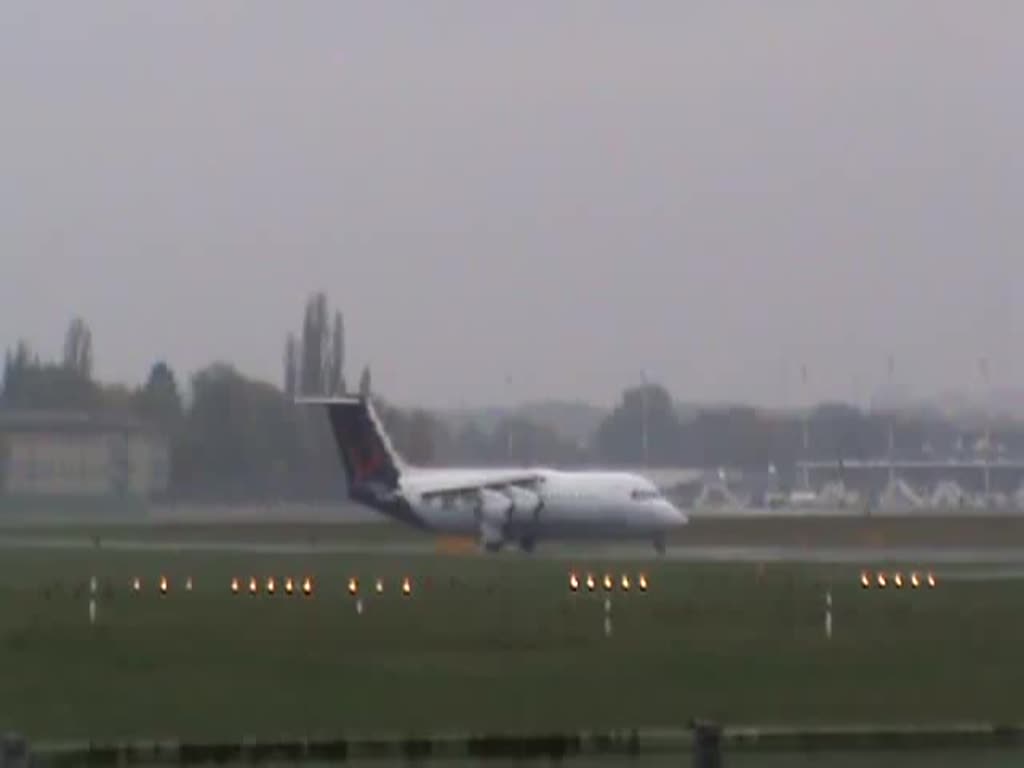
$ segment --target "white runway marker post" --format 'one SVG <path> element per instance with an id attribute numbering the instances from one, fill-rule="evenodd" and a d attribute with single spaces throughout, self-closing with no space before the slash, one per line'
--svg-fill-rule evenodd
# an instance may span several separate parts
<path id="1" fill-rule="evenodd" d="M 832 637 L 833 628 L 832 613 L 832 597 L 831 592 L 829 589 L 826 593 L 825 622 L 825 630 L 826 638 L 830 640 Z"/>
<path id="2" fill-rule="evenodd" d="M 96 602 L 97 590 L 97 580 L 95 576 L 90 578 L 90 586 L 89 609 L 88 608 L 90 625 L 94 625 L 97 617 L 97 606 Z"/>

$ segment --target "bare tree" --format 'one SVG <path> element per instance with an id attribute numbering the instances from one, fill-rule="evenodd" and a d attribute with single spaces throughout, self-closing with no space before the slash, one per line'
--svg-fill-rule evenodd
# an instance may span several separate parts
<path id="1" fill-rule="evenodd" d="M 329 370 L 327 376 L 327 387 L 329 395 L 339 395 L 344 393 L 346 388 L 344 377 L 344 326 L 341 311 L 335 311 L 333 329 L 331 336 L 331 348 L 329 358 Z"/>
<path id="2" fill-rule="evenodd" d="M 371 375 L 369 366 L 367 364 L 364 368 L 360 378 L 359 391 L 360 395 L 364 397 L 369 397 L 371 394 Z"/>
<path id="3" fill-rule="evenodd" d="M 298 378 L 299 354 L 298 341 L 293 333 L 289 333 L 285 344 L 284 361 L 284 378 L 283 387 L 285 392 L 289 397 L 293 397 L 296 393 L 298 384 Z"/>
<path id="4" fill-rule="evenodd" d="M 307 303 L 303 327 L 302 344 L 301 386 L 303 393 L 312 395 L 323 394 L 325 390 L 326 359 L 328 354 L 328 319 L 326 295 L 321 292 L 313 295 Z"/>
<path id="5" fill-rule="evenodd" d="M 76 317 L 71 322 L 66 334 L 64 348 L 64 358 L 63 363 L 65 368 L 78 374 L 87 379 L 91 379 L 92 367 L 92 349 L 91 332 L 87 325 L 80 317 Z"/>

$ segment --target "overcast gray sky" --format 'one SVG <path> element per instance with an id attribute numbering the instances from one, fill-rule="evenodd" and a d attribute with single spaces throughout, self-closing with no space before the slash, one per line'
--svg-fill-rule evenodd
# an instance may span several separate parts
<path id="1" fill-rule="evenodd" d="M 802 400 L 799 365 L 809 366 L 808 397 L 859 397 L 883 380 L 887 354 L 895 354 L 899 381 L 918 394 L 978 386 L 978 358 L 986 355 L 1000 385 L 1024 385 L 1024 92 L 1024 2 L 865 0 L 857 2 L 453 2 L 56 2 L 6 0 L 0 7 L 0 345 L 25 337 L 44 354 L 58 354 L 66 323 L 75 312 L 92 324 L 99 376 L 137 383 L 157 356 L 166 357 L 183 377 L 214 358 L 231 359 L 246 373 L 279 381 L 284 333 L 299 326 L 307 293 L 322 288 L 347 317 L 350 378 L 369 359 L 378 389 L 404 402 L 442 406 L 568 395 L 608 404 L 645 369 L 682 399 L 739 398 L 765 403 Z"/>

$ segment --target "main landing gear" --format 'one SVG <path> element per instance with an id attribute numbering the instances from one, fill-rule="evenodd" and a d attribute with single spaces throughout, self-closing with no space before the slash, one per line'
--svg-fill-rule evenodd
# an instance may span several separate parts
<path id="1" fill-rule="evenodd" d="M 665 555 L 666 551 L 666 542 L 664 536 L 659 536 L 654 539 L 653 543 L 656 552 L 659 557 Z"/>

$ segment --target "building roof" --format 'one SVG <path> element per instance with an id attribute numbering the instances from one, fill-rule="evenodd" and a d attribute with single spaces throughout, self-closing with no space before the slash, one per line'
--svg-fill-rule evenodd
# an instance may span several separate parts
<path id="1" fill-rule="evenodd" d="M 103 414 L 74 411 L 0 409 L 0 433 L 14 434 L 48 432 L 75 433 L 108 433 L 151 434 L 155 433 L 154 428 L 141 421 Z"/>

